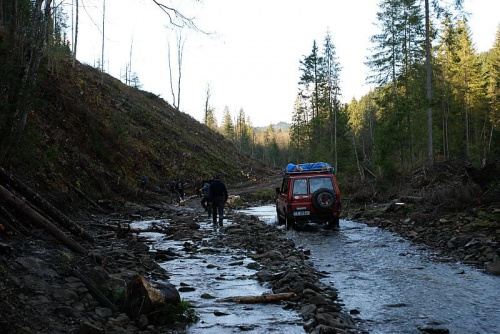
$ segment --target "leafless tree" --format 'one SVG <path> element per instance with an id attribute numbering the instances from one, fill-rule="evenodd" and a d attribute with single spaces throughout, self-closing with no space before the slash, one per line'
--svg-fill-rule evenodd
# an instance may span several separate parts
<path id="1" fill-rule="evenodd" d="M 168 61 L 170 81 L 170 86 L 173 102 L 173 106 L 180 111 L 181 82 L 182 72 L 182 63 L 184 47 L 186 39 L 182 35 L 181 29 L 175 29 L 176 35 L 177 59 L 177 93 L 175 93 L 173 70 L 171 55 L 171 50 L 170 41 L 167 42 L 168 50 Z"/>
<path id="2" fill-rule="evenodd" d="M 74 0 L 74 10 L 75 14 L 74 27 L 74 31 L 73 50 L 73 57 L 72 66 L 75 67 L 76 63 L 77 48 L 78 34 L 79 14 L 79 2 L 78 0 Z"/>

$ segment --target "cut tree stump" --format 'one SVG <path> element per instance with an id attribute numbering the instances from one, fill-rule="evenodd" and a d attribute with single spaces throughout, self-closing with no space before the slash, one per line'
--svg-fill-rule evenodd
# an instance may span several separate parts
<path id="1" fill-rule="evenodd" d="M 269 295 L 253 296 L 241 296 L 229 297 L 221 299 L 215 300 L 218 302 L 228 302 L 248 304 L 268 303 L 272 303 L 284 300 L 289 300 L 297 295 L 293 292 L 283 293 Z"/>
<path id="2" fill-rule="evenodd" d="M 123 302 L 123 308 L 126 313 L 134 319 L 138 318 L 141 314 L 148 315 L 159 311 L 167 304 L 171 304 L 178 305 L 181 301 L 180 294 L 172 284 L 165 282 L 153 284 L 149 282 L 143 277 L 139 275 L 135 275 L 128 285 Z"/>

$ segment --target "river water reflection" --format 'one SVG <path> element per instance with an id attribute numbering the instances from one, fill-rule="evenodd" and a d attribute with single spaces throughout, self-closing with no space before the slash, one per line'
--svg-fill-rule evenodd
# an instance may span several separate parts
<path id="1" fill-rule="evenodd" d="M 479 333 L 483 334 L 500 333 L 500 278 L 486 274 L 472 267 L 456 263 L 444 263 L 433 260 L 433 253 L 420 246 L 411 244 L 400 237 L 382 229 L 355 222 L 342 220 L 340 233 L 307 232 L 287 231 L 287 236 L 294 241 L 297 247 L 311 250 L 311 259 L 318 270 L 328 272 L 330 276 L 323 281 L 332 284 L 339 290 L 339 295 L 345 304 L 346 310 L 356 310 L 370 333 L 421 333 L 421 328 L 448 329 L 450 333 Z M 241 211 L 243 213 L 255 215 L 270 224 L 276 224 L 275 206 L 263 206 Z"/>

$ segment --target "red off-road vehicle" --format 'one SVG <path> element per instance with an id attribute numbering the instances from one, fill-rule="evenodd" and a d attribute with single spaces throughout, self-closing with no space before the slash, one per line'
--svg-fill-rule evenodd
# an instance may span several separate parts
<path id="1" fill-rule="evenodd" d="M 298 227 L 310 223 L 322 224 L 325 229 L 339 229 L 339 216 L 341 209 L 340 191 L 334 174 L 333 167 L 326 163 L 307 163 L 297 165 L 293 164 L 289 164 L 285 170 L 282 183 L 281 188 L 276 188 L 277 195 L 276 204 L 276 211 L 279 224 L 285 224 L 287 229 L 294 227 Z"/>

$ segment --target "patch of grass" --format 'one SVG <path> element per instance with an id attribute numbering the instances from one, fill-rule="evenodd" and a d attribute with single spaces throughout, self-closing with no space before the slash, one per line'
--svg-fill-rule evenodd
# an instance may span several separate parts
<path id="1" fill-rule="evenodd" d="M 185 301 L 182 301 L 178 304 L 167 304 L 159 311 L 154 315 L 154 323 L 159 325 L 174 324 L 179 322 L 184 323 L 194 323 L 198 321 L 199 317 L 189 303 Z"/>
<path id="2" fill-rule="evenodd" d="M 124 298 L 126 292 L 126 288 L 114 288 L 116 289 L 112 289 L 107 292 L 108 297 L 115 305 L 119 305 L 123 302 L 123 298 Z"/>

